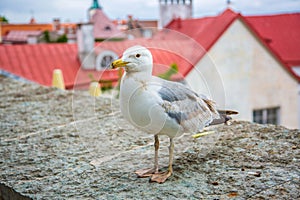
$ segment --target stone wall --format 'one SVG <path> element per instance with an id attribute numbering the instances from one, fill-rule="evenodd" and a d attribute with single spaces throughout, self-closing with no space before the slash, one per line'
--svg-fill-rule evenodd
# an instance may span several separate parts
<path id="1" fill-rule="evenodd" d="M 137 178 L 133 171 L 142 168 L 152 166 L 153 155 L 154 151 L 152 146 L 153 140 L 152 136 L 137 130 L 127 123 L 122 117 L 119 111 L 118 102 L 114 99 L 101 97 L 97 98 L 90 97 L 87 92 L 79 91 L 65 91 L 42 87 L 34 84 L 18 82 L 0 76 L 1 113 L 0 135 L 0 199 L 180 199 L 300 199 L 300 131 L 287 129 L 281 126 L 251 124 L 250 122 L 235 121 L 229 126 L 216 126 L 210 128 L 216 133 L 196 139 L 187 134 L 175 140 L 174 175 L 164 184 L 149 183 L 147 179 Z M 161 146 L 159 154 L 161 167 L 165 169 L 167 165 L 168 141 L 167 137 L 161 137 Z"/>

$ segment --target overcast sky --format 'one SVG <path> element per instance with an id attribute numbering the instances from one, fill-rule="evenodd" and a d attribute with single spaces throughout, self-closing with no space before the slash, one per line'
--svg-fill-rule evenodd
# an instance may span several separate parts
<path id="1" fill-rule="evenodd" d="M 12 23 L 28 23 L 33 15 L 38 23 L 51 22 L 53 18 L 59 18 L 63 22 L 83 22 L 87 21 L 87 9 L 92 5 L 92 0 L 0 0 L 0 15 L 5 17 Z M 99 4 L 103 7 L 104 12 L 112 19 L 121 19 L 126 18 L 128 14 L 132 14 L 137 19 L 158 19 L 159 15 L 159 11 L 158 0 L 98 0 Z M 245 15 L 272 14 L 277 13 L 300 12 L 300 0 L 231 0 L 233 9 L 238 12 L 240 12 Z M 193 0 L 194 9 L 193 10 L 194 17 L 198 17 L 218 14 L 226 8 L 226 0 Z"/>

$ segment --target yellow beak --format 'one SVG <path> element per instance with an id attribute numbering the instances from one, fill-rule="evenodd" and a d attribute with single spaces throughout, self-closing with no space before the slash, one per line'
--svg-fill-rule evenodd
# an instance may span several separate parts
<path id="1" fill-rule="evenodd" d="M 123 59 L 119 59 L 114 61 L 111 63 L 111 68 L 113 69 L 118 68 L 124 66 L 125 66 L 130 62 L 125 62 L 121 60 Z"/>

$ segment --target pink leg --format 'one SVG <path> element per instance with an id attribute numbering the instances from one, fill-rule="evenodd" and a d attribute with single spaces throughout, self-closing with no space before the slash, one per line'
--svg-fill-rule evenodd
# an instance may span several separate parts
<path id="1" fill-rule="evenodd" d="M 169 161 L 168 170 L 165 172 L 160 173 L 156 173 L 152 175 L 151 180 L 152 182 L 163 183 L 167 180 L 167 178 L 171 176 L 173 172 L 172 166 L 173 162 L 173 158 L 174 146 L 173 138 L 170 138 L 169 155 Z"/>
<path id="2" fill-rule="evenodd" d="M 138 170 L 135 172 L 138 176 L 139 177 L 141 178 L 153 176 L 153 174 L 158 173 L 158 155 L 159 143 L 159 139 L 157 135 L 154 136 L 155 142 L 154 141 L 155 152 L 154 163 L 154 167 L 152 168 Z"/>

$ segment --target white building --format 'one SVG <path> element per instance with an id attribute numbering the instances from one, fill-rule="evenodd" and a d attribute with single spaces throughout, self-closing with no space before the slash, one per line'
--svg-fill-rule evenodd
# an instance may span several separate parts
<path id="1" fill-rule="evenodd" d="M 290 128 L 299 128 L 299 78 L 287 63 L 283 60 L 284 58 L 272 46 L 272 42 L 278 45 L 277 41 L 272 41 L 272 35 L 268 38 L 263 31 L 258 32 L 257 28 L 261 25 L 256 17 L 245 17 L 228 9 L 218 16 L 189 20 L 174 21 L 167 27 L 183 33 L 189 35 L 199 43 L 207 52 L 199 61 L 191 71 L 186 75 L 185 79 L 190 86 L 199 93 L 206 93 L 222 105 L 219 106 L 239 111 L 238 119 L 253 121 L 261 123 L 270 123 L 283 125 Z M 276 23 L 284 28 L 289 23 L 287 18 L 291 15 L 283 15 L 279 16 L 271 16 L 264 21 L 269 21 L 269 25 Z M 300 23 L 300 15 L 296 13 L 293 17 L 298 18 Z M 293 40 L 292 35 L 284 40 Z M 296 31 L 296 36 L 300 36 L 300 31 Z M 188 30 L 187 26 L 196 27 Z M 286 21 L 285 24 L 280 24 L 281 21 Z M 295 39 L 296 46 L 299 39 Z M 175 23 L 181 23 L 180 27 Z M 267 30 L 275 32 L 278 30 Z M 299 26 L 294 28 L 299 30 Z M 281 32 L 288 31 L 283 29 Z M 300 61 L 300 55 L 297 59 Z M 198 31 L 197 35 L 193 34 Z"/>

